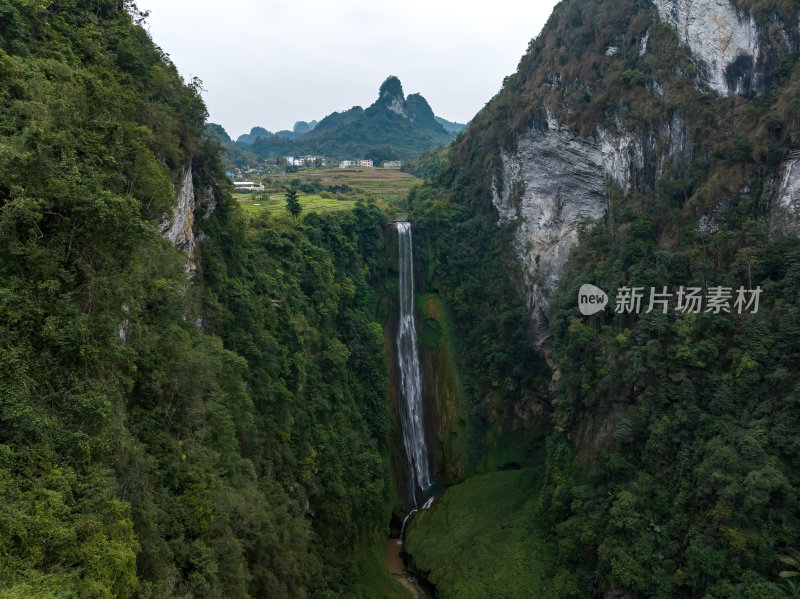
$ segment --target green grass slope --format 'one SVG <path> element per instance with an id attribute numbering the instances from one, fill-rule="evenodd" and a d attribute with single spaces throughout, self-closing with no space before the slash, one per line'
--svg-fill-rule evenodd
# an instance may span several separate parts
<path id="1" fill-rule="evenodd" d="M 543 468 L 525 468 L 473 476 L 466 481 L 447 490 L 431 509 L 415 515 L 408 529 L 405 550 L 413 556 L 412 567 L 437 586 L 437 596 L 446 599 L 464 598 L 485 599 L 500 597 L 508 599 L 555 596 L 551 582 L 555 572 L 555 557 L 545 531 L 534 523 L 538 496 L 542 483 Z"/>

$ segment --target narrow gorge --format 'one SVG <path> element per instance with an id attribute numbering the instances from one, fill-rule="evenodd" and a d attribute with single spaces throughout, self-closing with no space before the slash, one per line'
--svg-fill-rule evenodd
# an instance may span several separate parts
<path id="1" fill-rule="evenodd" d="M 797 0 L 567 0 L 560 3 L 503 84 L 452 143 L 406 163 L 393 197 L 377 197 L 378 168 L 361 177 L 362 195 L 341 170 L 278 164 L 263 200 L 304 193 L 300 213 L 242 201 L 228 178 L 223 150 L 210 134 L 199 81 L 184 82 L 168 55 L 153 43 L 134 4 L 115 0 L 0 1 L 0 575 L 0 596 L 9 598 L 406 599 L 430 581 L 438 599 L 548 597 L 570 599 L 777 599 L 800 596 L 800 294 L 800 5 Z M 433 120 L 425 102 L 390 80 L 370 112 L 406 131 L 410 120 Z M 600 288 L 609 304 L 590 315 L 580 310 L 579 290 L 586 284 Z M 757 309 L 736 311 L 736 289 L 759 290 Z M 630 288 L 643 289 L 640 310 L 617 309 Z M 704 309 L 676 307 L 688 287 L 698 291 Z"/>

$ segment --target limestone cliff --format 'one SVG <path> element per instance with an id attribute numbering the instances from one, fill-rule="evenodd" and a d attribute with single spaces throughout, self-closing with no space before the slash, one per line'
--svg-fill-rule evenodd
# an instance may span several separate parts
<path id="1" fill-rule="evenodd" d="M 783 163 L 780 179 L 777 183 L 777 191 L 772 214 L 772 227 L 775 232 L 780 233 L 800 234 L 800 151 L 794 153 Z"/>
<path id="2" fill-rule="evenodd" d="M 759 27 L 752 15 L 739 11 L 727 0 L 654 0 L 661 19 L 675 26 L 681 42 L 689 48 L 700 70 L 701 78 L 713 90 L 723 96 L 734 94 L 746 95 L 752 91 L 763 91 L 763 81 L 756 67 L 759 60 Z"/>
<path id="3" fill-rule="evenodd" d="M 403 117 L 407 117 L 406 102 L 403 92 L 401 83 L 397 77 L 391 76 L 384 81 L 379 90 L 379 98 L 377 103 L 384 106 L 390 111 Z"/>
<path id="4" fill-rule="evenodd" d="M 191 276 L 196 271 L 195 252 L 199 238 L 195 236 L 194 229 L 195 217 L 198 209 L 203 208 L 206 216 L 214 211 L 215 205 L 213 187 L 206 187 L 201 194 L 195 190 L 192 165 L 188 163 L 178 174 L 177 181 L 175 188 L 176 202 L 170 215 L 165 215 L 160 226 L 160 230 L 163 237 L 170 240 L 176 247 L 187 254 L 187 273 Z"/>
<path id="5" fill-rule="evenodd" d="M 774 13 L 767 14 L 766 23 L 760 23 L 753 14 L 739 10 L 728 0 L 653 0 L 661 19 L 672 24 L 677 30 L 681 42 L 688 47 L 700 71 L 700 78 L 713 91 L 723 96 L 734 94 L 745 96 L 763 93 L 770 72 L 782 55 L 797 49 L 798 41 L 797 22 L 789 23 Z M 778 31 L 776 49 L 767 33 L 768 27 L 775 27 Z"/>
<path id="6" fill-rule="evenodd" d="M 658 156 L 659 171 L 668 159 L 688 154 L 691 150 L 684 123 L 677 112 L 657 135 L 642 137 L 627 131 L 621 122 L 613 131 L 598 126 L 593 137 L 582 137 L 557 120 L 545 106 L 530 128 L 517 136 L 514 150 L 500 148 L 501 173 L 492 180 L 492 201 L 502 222 L 517 221 L 514 237 L 515 251 L 524 268 L 525 296 L 535 322 L 534 336 L 540 341 L 546 334 L 548 321 L 548 304 L 560 278 L 571 248 L 577 243 L 580 225 L 601 219 L 607 211 L 606 181 L 613 181 L 626 191 L 631 185 L 634 177 L 645 168 L 645 156 Z M 662 155 L 658 149 L 664 147 L 666 151 Z"/>
<path id="7" fill-rule="evenodd" d="M 681 176 L 677 164 L 688 164 L 693 155 L 693 144 L 704 143 L 710 123 L 723 98 L 740 96 L 752 98 L 770 88 L 780 59 L 800 48 L 798 23 L 776 13 L 760 12 L 758 18 L 726 0 L 654 0 L 653 5 L 630 3 L 631 14 L 618 13 L 617 22 L 603 24 L 609 32 L 594 31 L 594 57 L 586 49 L 578 61 L 569 43 L 586 45 L 587 33 L 574 33 L 575 41 L 568 38 L 577 23 L 587 27 L 576 7 L 558 8 L 539 40 L 533 40 L 531 52 L 520 62 L 520 72 L 509 79 L 510 94 L 525 97 L 527 119 L 512 113 L 507 122 L 514 134 L 504 134 L 498 148 L 498 166 L 491 175 L 491 200 L 496 209 L 499 223 L 515 223 L 514 251 L 522 266 L 526 299 L 535 323 L 533 337 L 540 342 L 547 333 L 549 302 L 562 275 L 566 259 L 577 242 L 581 224 L 595 222 L 608 213 L 607 184 L 611 183 L 624 193 L 651 194 L 660 179 Z M 800 160 L 786 157 L 769 193 L 782 217 L 797 220 L 800 183 Z M 651 31 L 669 22 L 675 32 L 669 34 L 688 56 L 659 71 L 652 68 L 664 48 L 653 49 Z M 649 98 L 638 91 L 632 93 L 636 103 L 607 95 L 598 102 L 602 112 L 592 107 L 602 88 L 620 84 L 624 90 L 646 90 Z M 714 206 L 694 205 L 696 222 L 702 223 L 727 205 L 718 201 Z M 720 119 L 711 130 L 721 141 L 731 137 L 730 123 Z M 699 123 L 696 105 L 708 106 Z M 552 30 L 561 32 L 556 45 L 552 46 Z M 618 81 L 610 83 L 615 67 L 620 73 Z M 652 118 L 656 110 L 663 116 Z"/>

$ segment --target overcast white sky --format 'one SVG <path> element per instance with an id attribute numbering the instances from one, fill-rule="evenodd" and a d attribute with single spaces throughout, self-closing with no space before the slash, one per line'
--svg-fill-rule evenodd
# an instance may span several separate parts
<path id="1" fill-rule="evenodd" d="M 428 100 L 436 115 L 458 122 L 467 122 L 499 90 L 503 77 L 513 73 L 530 40 L 538 34 L 557 1 L 511 0 L 468 0 L 338 1 L 286 0 L 282 2 L 250 0 L 136 0 L 141 11 L 150 10 L 146 25 L 155 41 L 171 58 L 185 78 L 197 76 L 204 81 L 204 96 L 212 122 L 220 123 L 234 139 L 258 124 L 272 131 L 292 128 L 295 121 L 316 119 L 358 105 L 365 107 L 375 101 L 380 84 L 389 74 L 400 77 L 405 94 L 419 92 Z"/>

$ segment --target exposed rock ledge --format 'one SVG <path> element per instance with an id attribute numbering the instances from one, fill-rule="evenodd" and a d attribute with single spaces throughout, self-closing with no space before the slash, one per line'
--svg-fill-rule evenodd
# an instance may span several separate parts
<path id="1" fill-rule="evenodd" d="M 771 228 L 774 233 L 800 235 L 800 150 L 784 161 L 776 196 L 772 205 Z"/>
<path id="2" fill-rule="evenodd" d="M 752 15 L 740 12 L 727 0 L 653 0 L 661 19 L 675 26 L 681 42 L 688 46 L 701 72 L 701 76 L 711 89 L 723 96 L 734 94 L 748 95 L 752 92 L 760 93 L 762 85 L 756 66 L 759 58 L 758 26 Z"/>
<path id="3" fill-rule="evenodd" d="M 162 222 L 161 229 L 162 236 L 168 239 L 180 249 L 190 251 L 193 246 L 193 235 L 192 228 L 194 220 L 194 213 L 195 203 L 191 163 L 183 169 L 180 175 L 176 196 L 177 202 L 170 217 L 165 217 Z"/>
<path id="4" fill-rule="evenodd" d="M 187 273 L 191 276 L 196 271 L 195 252 L 197 244 L 200 240 L 194 236 L 193 229 L 196 211 L 201 203 L 207 207 L 206 217 L 213 212 L 215 205 L 213 188 L 207 187 L 201 195 L 202 202 L 198 202 L 193 183 L 193 175 L 191 162 L 180 171 L 176 191 L 176 202 L 171 215 L 165 215 L 160 227 L 160 231 L 163 237 L 170 240 L 177 248 L 185 252 L 188 258 Z"/>
<path id="5" fill-rule="evenodd" d="M 692 151 L 682 120 L 676 113 L 656 138 L 651 139 L 631 134 L 619 122 L 615 133 L 598 128 L 594 137 L 584 138 L 569 130 L 544 107 L 528 130 L 517 136 L 514 150 L 500 148 L 501 174 L 492 178 L 492 201 L 498 212 L 500 223 L 517 221 L 514 237 L 514 250 L 523 267 L 526 300 L 534 322 L 533 337 L 539 342 L 547 335 L 549 302 L 561 276 L 570 251 L 577 243 L 579 229 L 582 223 L 595 221 L 603 217 L 607 209 L 605 186 L 607 178 L 613 180 L 624 189 L 629 189 L 633 173 L 644 170 L 645 154 L 663 146 L 666 150 L 656 163 L 659 171 L 664 167 L 665 156 L 675 156 Z"/>

